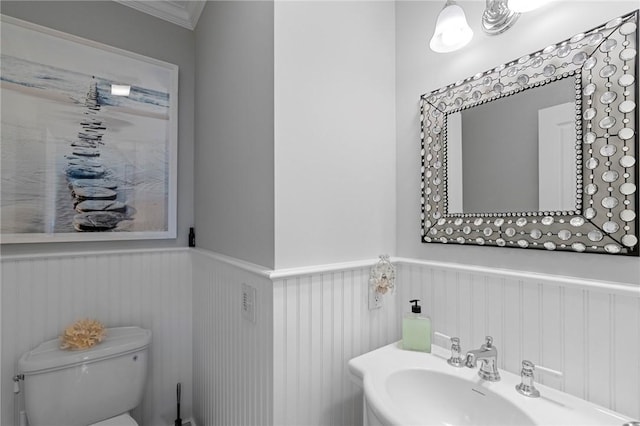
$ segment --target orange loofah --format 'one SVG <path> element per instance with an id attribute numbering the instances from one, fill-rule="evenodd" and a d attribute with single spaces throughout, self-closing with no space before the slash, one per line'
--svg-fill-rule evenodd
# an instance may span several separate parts
<path id="1" fill-rule="evenodd" d="M 105 326 L 98 321 L 91 319 L 81 319 L 66 328 L 62 336 L 60 336 L 61 342 L 60 349 L 78 350 L 86 349 L 92 347 L 103 340 L 106 334 Z"/>

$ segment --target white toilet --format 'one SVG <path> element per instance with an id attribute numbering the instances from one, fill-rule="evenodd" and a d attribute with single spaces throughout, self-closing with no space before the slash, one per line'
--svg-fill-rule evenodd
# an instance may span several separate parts
<path id="1" fill-rule="evenodd" d="M 151 340 L 151 331 L 137 327 L 118 327 L 107 329 L 106 337 L 102 342 L 87 350 L 73 351 L 59 349 L 60 343 L 58 339 L 47 341 L 21 356 L 19 360 L 19 370 L 24 376 L 24 392 L 27 418 L 30 426 L 134 426 L 138 423 L 129 415 L 129 411 L 139 405 L 142 399 L 147 376 L 148 350 Z"/>

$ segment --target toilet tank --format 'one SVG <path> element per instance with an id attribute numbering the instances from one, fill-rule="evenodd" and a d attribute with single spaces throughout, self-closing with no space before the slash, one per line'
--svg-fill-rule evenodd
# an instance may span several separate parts
<path id="1" fill-rule="evenodd" d="M 24 376 L 24 392 L 27 417 L 30 426 L 85 426 L 129 411 L 139 405 L 142 399 L 147 374 L 148 356 L 148 348 L 151 341 L 151 331 L 137 327 L 106 328 L 106 338 L 100 343 L 89 349 L 77 351 L 62 350 L 58 339 L 47 341 L 21 356 L 19 360 L 19 370 Z"/>

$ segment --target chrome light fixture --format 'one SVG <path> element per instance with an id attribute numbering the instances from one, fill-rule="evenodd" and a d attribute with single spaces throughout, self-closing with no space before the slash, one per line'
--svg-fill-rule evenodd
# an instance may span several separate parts
<path id="1" fill-rule="evenodd" d="M 517 20 L 521 13 L 529 12 L 542 6 L 553 0 L 486 0 L 486 7 L 482 17 L 482 27 L 485 32 L 490 35 L 497 35 L 509 29 Z"/>
<path id="2" fill-rule="evenodd" d="M 434 33 L 430 41 L 430 48 L 434 51 L 440 53 L 452 52 L 461 48 L 468 44 L 473 36 L 473 32 L 467 22 L 463 9 L 452 0 L 448 0 L 438 16 Z M 514 25 L 521 13 L 527 12 L 538 8 L 554 0 L 486 0 L 486 6 L 482 16 L 481 25 L 485 33 L 492 35 L 503 33 Z"/>
<path id="3" fill-rule="evenodd" d="M 473 36 L 473 32 L 467 22 L 463 9 L 452 0 L 448 0 L 438 16 L 435 30 L 430 42 L 430 48 L 434 51 L 440 53 L 452 52 L 461 48 L 470 42 Z"/>
<path id="4" fill-rule="evenodd" d="M 510 28 L 517 20 L 520 14 L 511 9 L 511 1 L 503 0 L 486 0 L 486 7 L 482 17 L 482 28 L 487 34 L 494 35 L 500 34 Z M 533 0 L 529 0 L 529 4 L 535 1 Z"/>

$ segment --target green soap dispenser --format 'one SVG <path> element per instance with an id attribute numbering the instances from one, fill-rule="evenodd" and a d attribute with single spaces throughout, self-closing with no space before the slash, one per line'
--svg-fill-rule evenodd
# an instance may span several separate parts
<path id="1" fill-rule="evenodd" d="M 402 345 L 403 349 L 419 351 L 431 353 L 431 321 L 429 317 L 421 315 L 421 306 L 417 303 L 420 301 L 416 299 L 409 301 L 412 305 L 410 312 L 404 314 L 402 326 Z"/>

